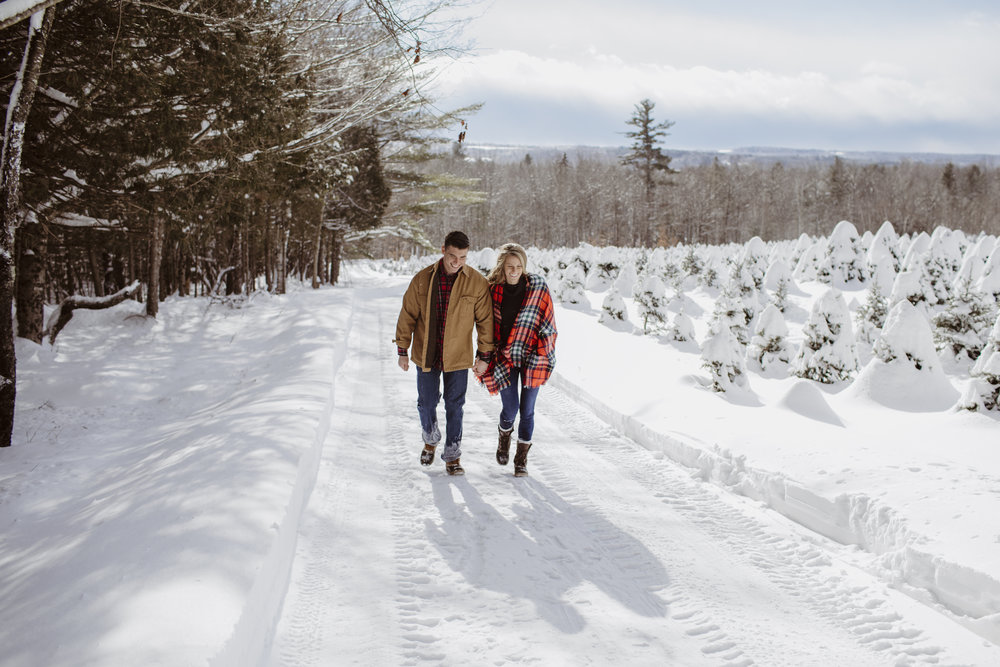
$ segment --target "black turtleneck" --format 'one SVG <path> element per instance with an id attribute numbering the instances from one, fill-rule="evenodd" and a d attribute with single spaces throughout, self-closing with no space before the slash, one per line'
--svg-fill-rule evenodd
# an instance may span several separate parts
<path id="1" fill-rule="evenodd" d="M 526 275 L 522 274 L 520 279 L 515 285 L 504 282 L 501 304 L 500 338 L 497 342 L 498 348 L 506 345 L 508 337 L 523 303 L 526 293 L 526 286 L 527 282 Z"/>

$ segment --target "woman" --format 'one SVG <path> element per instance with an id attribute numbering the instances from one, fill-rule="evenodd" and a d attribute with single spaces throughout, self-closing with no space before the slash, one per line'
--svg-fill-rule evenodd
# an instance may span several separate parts
<path id="1" fill-rule="evenodd" d="M 519 415 L 516 452 L 514 458 L 515 476 L 527 476 L 527 456 L 532 444 L 535 404 L 539 388 L 551 375 L 555 361 L 555 343 L 557 335 L 550 292 L 541 275 L 526 273 L 527 259 L 525 251 L 520 245 L 509 243 L 501 247 L 496 265 L 487 277 L 493 299 L 495 352 L 490 365 L 480 379 L 492 395 L 499 392 L 502 404 L 499 420 L 499 437 L 496 459 L 500 465 L 508 464 L 510 443 L 515 419 Z"/>

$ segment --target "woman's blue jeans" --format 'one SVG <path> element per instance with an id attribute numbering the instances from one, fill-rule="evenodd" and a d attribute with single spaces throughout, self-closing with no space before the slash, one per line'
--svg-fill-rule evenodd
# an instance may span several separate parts
<path id="1" fill-rule="evenodd" d="M 441 458 L 445 461 L 453 461 L 459 458 L 461 453 L 462 428 L 468 373 L 465 369 L 456 371 L 444 372 L 437 370 L 424 371 L 417 366 L 418 408 L 424 444 L 437 445 L 441 439 L 437 418 L 437 406 L 442 396 L 441 387 L 443 375 L 444 398 L 446 422 L 445 446 Z"/>
<path id="2" fill-rule="evenodd" d="M 511 381 L 507 388 L 500 390 L 502 406 L 499 422 L 500 428 L 505 431 L 512 430 L 515 418 L 520 415 L 517 437 L 520 442 L 530 443 L 532 439 L 534 423 L 534 410 L 539 388 L 537 387 L 530 388 L 521 386 L 519 369 L 511 373 Z"/>

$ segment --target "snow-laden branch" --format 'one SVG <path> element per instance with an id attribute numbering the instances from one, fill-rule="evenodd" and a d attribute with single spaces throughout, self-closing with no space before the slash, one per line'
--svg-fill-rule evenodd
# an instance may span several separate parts
<path id="1" fill-rule="evenodd" d="M 26 19 L 32 15 L 54 5 L 61 0 L 4 0 L 0 5 L 0 30 Z"/>
<path id="2" fill-rule="evenodd" d="M 134 281 L 133 283 L 112 295 L 103 297 L 70 296 L 63 300 L 50 316 L 43 333 L 49 335 L 49 341 L 52 345 L 58 334 L 72 318 L 73 310 L 79 308 L 96 310 L 109 308 L 122 302 L 137 292 L 140 286 L 140 281 Z"/>

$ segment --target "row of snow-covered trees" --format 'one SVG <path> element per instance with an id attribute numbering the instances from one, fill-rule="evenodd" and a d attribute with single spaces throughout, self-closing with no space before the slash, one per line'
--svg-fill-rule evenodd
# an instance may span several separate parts
<path id="1" fill-rule="evenodd" d="M 648 203 L 641 172 L 596 155 L 541 161 L 526 155 L 524 160 L 513 163 L 463 157 L 457 153 L 427 166 L 477 180 L 481 201 L 454 205 L 426 218 L 425 229 L 430 237 L 441 237 L 453 228 L 464 229 L 482 245 L 496 245 L 511 240 L 538 247 L 570 247 L 580 244 L 653 247 L 658 245 L 743 243 L 755 236 L 768 240 L 826 233 L 830 220 L 850 219 L 860 231 L 875 231 L 884 220 L 893 220 L 901 234 L 929 233 L 938 225 L 970 232 L 1000 233 L 1000 169 L 974 165 L 964 167 L 914 162 L 887 165 L 854 163 L 837 157 L 833 163 L 802 166 L 757 163 L 729 164 L 719 160 L 658 177 L 661 182 Z"/>
<path id="2" fill-rule="evenodd" d="M 932 234 L 898 235 L 890 222 L 884 222 L 875 233 L 859 234 L 854 224 L 842 220 L 828 236 L 801 235 L 797 240 L 766 243 L 756 236 L 745 244 L 685 245 L 657 249 L 581 246 L 571 249 L 531 249 L 531 270 L 545 275 L 556 299 L 565 305 L 590 304 L 587 292 L 604 293 L 599 319 L 611 327 L 630 324 L 644 332 L 698 347 L 713 388 L 722 391 L 748 387 L 748 370 L 769 376 L 790 374 L 825 384 L 851 383 L 873 367 L 904 366 L 939 406 L 942 399 L 969 409 L 999 410 L 1000 395 L 1000 243 L 996 236 L 937 227 Z M 799 284 L 811 280 L 830 286 L 816 299 L 793 343 L 786 318 L 794 296 L 804 296 Z M 968 392 L 957 401 L 942 371 L 945 362 L 971 376 Z M 489 248 L 470 254 L 470 263 L 487 272 L 497 255 Z M 712 296 L 714 309 L 705 312 L 690 295 L 696 288 Z M 696 340 L 696 319 L 705 324 L 703 340 Z M 855 303 L 847 304 L 845 290 L 860 295 Z M 795 313 L 798 322 L 806 313 Z"/>
<path id="3" fill-rule="evenodd" d="M 380 225 L 393 186 L 405 170 L 385 146 L 420 147 L 419 134 L 443 121 L 440 113 L 427 113 L 423 68 L 429 54 L 449 46 L 440 33 L 429 39 L 435 3 L 386 3 L 375 0 L 231 0 L 101 3 L 65 0 L 58 5 L 25 135 L 21 183 L 23 214 L 17 233 L 19 312 L 34 317 L 42 300 L 54 301 L 74 292 L 101 296 L 140 278 L 147 288 L 151 314 L 158 299 L 172 293 L 220 290 L 230 293 L 251 290 L 259 279 L 280 292 L 287 275 L 334 280 L 344 236 Z M 0 31 L 0 80 L 11 85 L 27 29 L 20 23 Z M 36 339 L 41 333 L 35 320 L 22 323 L 20 335 Z"/>

